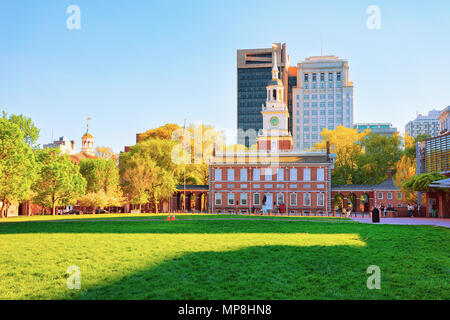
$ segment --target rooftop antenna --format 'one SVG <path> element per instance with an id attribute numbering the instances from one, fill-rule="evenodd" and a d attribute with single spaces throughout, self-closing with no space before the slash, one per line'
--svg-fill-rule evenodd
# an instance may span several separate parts
<path id="1" fill-rule="evenodd" d="M 321 32 L 320 36 L 321 46 L 321 56 L 323 56 L 323 35 Z"/>

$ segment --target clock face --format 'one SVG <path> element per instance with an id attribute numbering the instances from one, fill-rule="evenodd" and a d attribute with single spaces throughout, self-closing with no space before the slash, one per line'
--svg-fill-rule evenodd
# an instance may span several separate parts
<path id="1" fill-rule="evenodd" d="M 270 124 L 273 126 L 277 126 L 279 122 L 279 121 L 278 117 L 275 116 L 270 119 Z"/>

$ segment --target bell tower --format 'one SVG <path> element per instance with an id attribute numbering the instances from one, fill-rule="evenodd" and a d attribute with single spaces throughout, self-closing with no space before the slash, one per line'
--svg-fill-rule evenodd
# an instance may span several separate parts
<path id="1" fill-rule="evenodd" d="M 94 139 L 92 135 L 88 132 L 89 126 L 89 120 L 91 120 L 92 119 L 88 117 L 86 126 L 87 128 L 86 133 L 82 136 L 81 141 L 81 152 L 84 152 L 92 156 L 96 155 L 95 154 L 94 147 Z"/>
<path id="2" fill-rule="evenodd" d="M 292 151 L 293 143 L 292 137 L 288 130 L 288 122 L 289 114 L 288 109 L 283 100 L 285 87 L 282 82 L 278 77 L 279 73 L 277 63 L 276 45 L 274 43 L 273 48 L 273 59 L 272 78 L 266 87 L 267 91 L 267 96 L 266 103 L 262 105 L 263 129 L 257 138 L 258 150 L 263 151 L 269 151 L 274 153 L 281 152 Z"/>

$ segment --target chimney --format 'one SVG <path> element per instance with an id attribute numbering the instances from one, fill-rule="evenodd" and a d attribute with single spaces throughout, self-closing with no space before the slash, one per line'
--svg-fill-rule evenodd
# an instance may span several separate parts
<path id="1" fill-rule="evenodd" d="M 75 142 L 76 141 L 72 140 L 70 142 L 71 144 L 71 148 L 73 152 L 75 149 Z"/>
<path id="2" fill-rule="evenodd" d="M 388 175 L 388 179 L 391 179 L 392 177 L 392 172 L 390 169 L 387 173 Z"/>
<path id="3" fill-rule="evenodd" d="M 329 158 L 330 150 L 330 142 L 328 141 L 326 141 L 326 147 L 327 161 L 329 161 L 330 157 Z"/>

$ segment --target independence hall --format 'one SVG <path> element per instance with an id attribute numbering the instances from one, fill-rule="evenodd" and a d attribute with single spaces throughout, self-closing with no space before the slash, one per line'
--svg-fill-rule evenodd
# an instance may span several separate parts
<path id="1" fill-rule="evenodd" d="M 279 78 L 275 52 L 274 65 L 272 71 L 272 77 L 267 86 L 267 95 L 266 104 L 262 106 L 263 128 L 257 138 L 257 150 L 253 151 L 215 153 L 210 162 L 209 203 L 211 212 L 224 213 L 262 213 L 263 207 L 269 212 L 277 212 L 295 214 L 326 214 L 331 211 L 331 173 L 334 163 L 335 155 L 323 150 L 312 152 L 293 152 L 293 139 L 288 130 L 289 111 L 284 101 L 284 86 Z"/>

